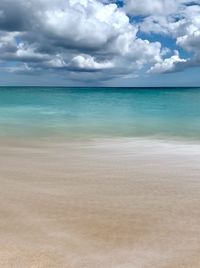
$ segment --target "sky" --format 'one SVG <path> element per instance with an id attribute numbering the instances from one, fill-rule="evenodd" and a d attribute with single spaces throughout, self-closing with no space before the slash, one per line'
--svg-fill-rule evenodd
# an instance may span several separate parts
<path id="1" fill-rule="evenodd" d="M 146 86 L 200 86 L 200 0 L 193 1 L 183 0 L 74 0 L 0 0 L 0 85 L 59 86 Z"/>

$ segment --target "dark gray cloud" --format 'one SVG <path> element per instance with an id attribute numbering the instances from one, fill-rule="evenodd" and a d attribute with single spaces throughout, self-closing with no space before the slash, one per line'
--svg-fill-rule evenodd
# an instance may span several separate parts
<path id="1" fill-rule="evenodd" d="M 2 0 L 0 2 L 0 29 L 6 31 L 20 31 L 29 30 L 31 26 L 31 10 L 29 5 L 28 4 L 29 1 L 25 2 L 25 1 Z"/>

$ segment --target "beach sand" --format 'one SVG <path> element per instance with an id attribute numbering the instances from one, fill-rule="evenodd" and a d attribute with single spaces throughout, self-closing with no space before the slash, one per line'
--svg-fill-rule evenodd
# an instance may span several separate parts
<path id="1" fill-rule="evenodd" d="M 15 142 L 1 141 L 0 152 L 0 267 L 38 268 L 42 267 L 99 268 L 195 268 L 200 268 L 200 145 L 161 141 L 136 139 L 130 140 L 123 139 L 119 140 L 111 140 L 77 141 L 54 143 L 49 142 L 43 143 L 35 142 L 23 144 Z"/>

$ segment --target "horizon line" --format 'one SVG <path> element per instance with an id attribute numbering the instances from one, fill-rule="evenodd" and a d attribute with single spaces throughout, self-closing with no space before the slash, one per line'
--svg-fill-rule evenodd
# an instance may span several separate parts
<path id="1" fill-rule="evenodd" d="M 157 88 L 155 89 L 164 88 L 200 88 L 200 84 L 199 86 L 66 86 L 54 85 L 50 86 L 40 85 L 15 85 L 17 86 L 11 85 L 0 85 L 0 88 L 6 87 L 10 87 L 10 88 L 14 87 L 18 88 L 21 87 L 25 88 L 26 87 L 32 87 L 36 88 L 40 87 L 47 88 L 81 88 L 112 88 L 110 89 L 119 88 L 125 88 L 129 89 L 133 88 L 134 89 L 139 88 L 143 89 L 148 88 Z"/>

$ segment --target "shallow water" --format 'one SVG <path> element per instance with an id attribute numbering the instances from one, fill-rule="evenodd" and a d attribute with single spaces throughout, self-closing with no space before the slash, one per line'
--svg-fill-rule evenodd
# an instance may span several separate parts
<path id="1" fill-rule="evenodd" d="M 135 88 L 83 88 L 29 87 L 0 87 L 0 136 L 13 137 L 59 137 L 70 138 L 127 137 L 148 137 L 182 139 L 191 139 L 200 140 L 200 88 L 147 88 L 143 89 Z"/>

